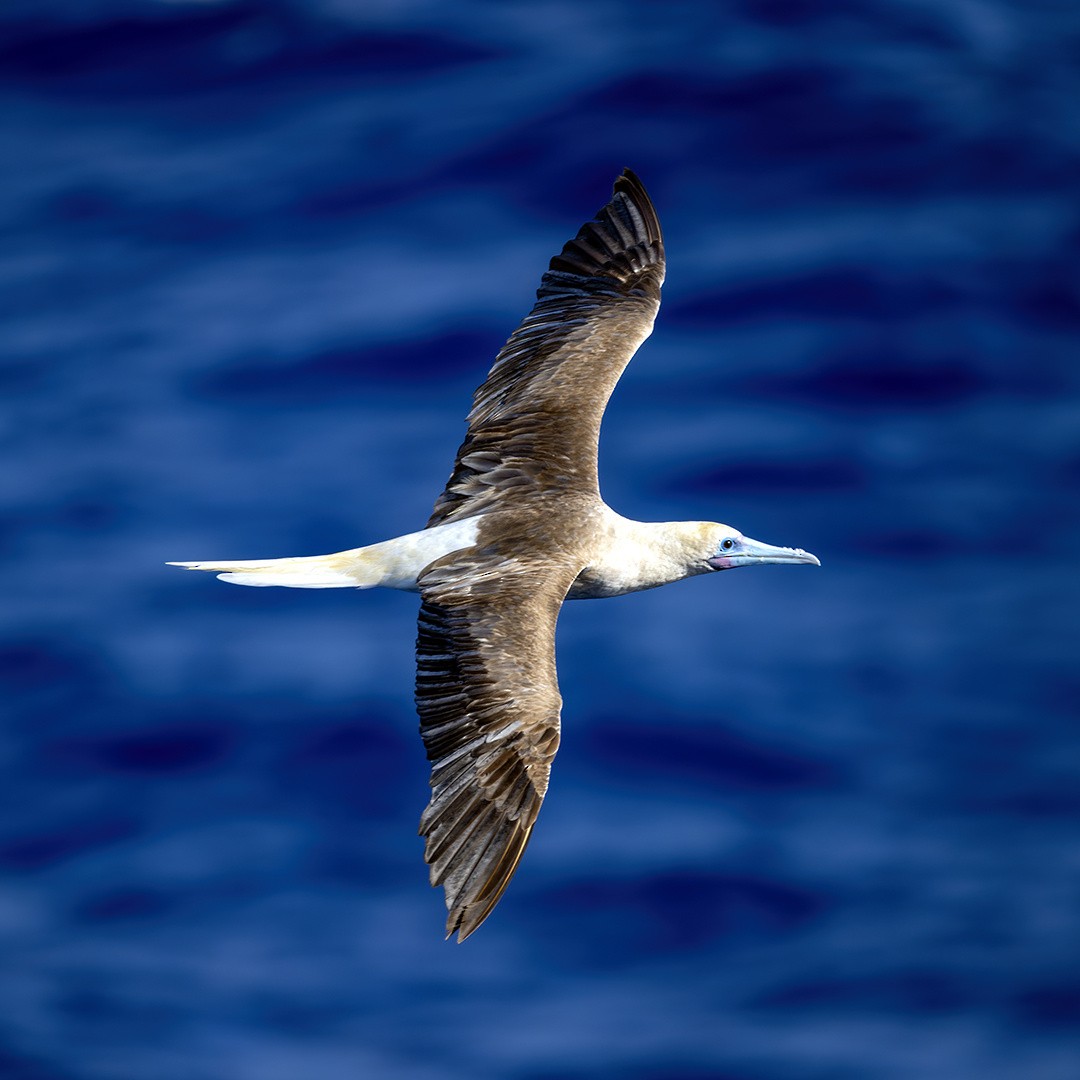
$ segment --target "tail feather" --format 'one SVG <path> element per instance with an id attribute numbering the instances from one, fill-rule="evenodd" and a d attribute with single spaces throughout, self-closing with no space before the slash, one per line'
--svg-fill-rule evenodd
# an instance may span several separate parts
<path id="1" fill-rule="evenodd" d="M 468 548 L 476 542 L 478 531 L 477 519 L 468 519 L 400 536 L 362 547 L 319 556 L 284 558 L 267 560 L 174 562 L 168 564 L 188 569 L 214 572 L 224 581 L 251 586 L 281 586 L 301 588 L 369 588 L 378 586 L 416 592 L 418 579 L 426 566 L 452 552 Z"/>
<path id="2" fill-rule="evenodd" d="M 254 586 L 280 586 L 300 588 L 337 588 L 342 587 L 365 588 L 377 584 L 377 575 L 363 574 L 363 562 L 356 558 L 356 551 L 323 556 L 286 558 L 270 560 L 255 560 L 219 562 L 171 562 L 167 564 L 193 570 L 216 572 L 219 579 L 232 583 Z M 345 555 L 355 556 L 348 562 Z"/>

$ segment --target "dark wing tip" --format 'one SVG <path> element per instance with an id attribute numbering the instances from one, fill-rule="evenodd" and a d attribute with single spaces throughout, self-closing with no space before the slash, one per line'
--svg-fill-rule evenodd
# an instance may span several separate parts
<path id="1" fill-rule="evenodd" d="M 615 181 L 613 187 L 613 198 L 621 194 L 634 205 L 644 220 L 650 241 L 662 245 L 662 232 L 655 208 L 642 182 L 635 172 L 626 167 Z"/>
<path id="2" fill-rule="evenodd" d="M 661 227 L 654 207 L 639 178 L 627 168 L 614 182 L 612 198 L 551 261 L 544 284 L 557 285 L 563 275 L 589 279 L 604 279 L 620 293 L 641 289 L 657 301 L 664 274 L 664 253 Z"/>
<path id="3" fill-rule="evenodd" d="M 494 909 L 514 875 L 530 839 L 535 821 L 524 824 L 516 821 L 511 835 L 502 851 L 496 864 L 480 887 L 474 889 L 466 896 L 458 896 L 450 906 L 446 927 L 447 940 L 457 931 L 457 943 L 462 943 L 484 922 Z"/>

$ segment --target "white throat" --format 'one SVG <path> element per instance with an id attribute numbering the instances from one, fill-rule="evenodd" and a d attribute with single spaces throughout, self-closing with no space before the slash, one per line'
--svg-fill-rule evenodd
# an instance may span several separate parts
<path id="1" fill-rule="evenodd" d="M 601 598 L 654 588 L 693 575 L 710 571 L 709 565 L 688 559 L 687 538 L 697 532 L 698 523 L 672 522 L 640 522 L 625 518 L 606 507 L 606 512 L 596 546 L 588 565 L 577 578 L 568 595 L 568 599 Z"/>

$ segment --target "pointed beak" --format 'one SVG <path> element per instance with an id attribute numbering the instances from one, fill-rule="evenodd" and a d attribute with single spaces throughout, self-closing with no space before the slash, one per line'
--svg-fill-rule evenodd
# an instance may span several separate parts
<path id="1" fill-rule="evenodd" d="M 801 549 L 776 546 L 764 543 L 744 536 L 730 552 L 724 552 L 708 560 L 710 566 L 717 570 L 722 570 L 745 566 L 775 563 L 821 565 L 817 557 Z"/>

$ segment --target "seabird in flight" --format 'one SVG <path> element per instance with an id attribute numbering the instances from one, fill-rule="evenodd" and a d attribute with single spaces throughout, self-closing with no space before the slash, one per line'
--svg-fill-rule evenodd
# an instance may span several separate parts
<path id="1" fill-rule="evenodd" d="M 615 182 L 612 198 L 550 262 L 531 311 L 501 350 L 475 397 L 452 473 L 423 530 L 371 545 L 322 556 L 267 560 L 172 563 L 243 585 L 316 588 L 380 586 L 419 592 L 416 698 L 422 736 L 431 765 L 431 799 L 419 822 L 432 885 L 443 885 L 448 912 L 447 934 L 467 938 L 490 914 L 516 870 L 536 822 L 559 741 L 561 703 L 555 664 L 555 627 L 563 600 L 608 597 L 659 586 L 690 576 L 767 563 L 820 564 L 812 553 L 751 540 L 729 525 L 707 522 L 637 522 L 618 515 L 600 497 L 597 472 L 598 437 L 605 405 L 623 370 L 652 329 L 664 276 L 664 249 L 657 214 L 639 179 L 628 169 Z"/>

